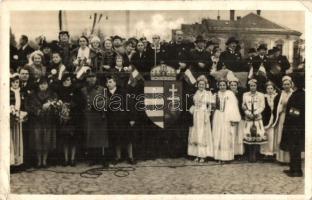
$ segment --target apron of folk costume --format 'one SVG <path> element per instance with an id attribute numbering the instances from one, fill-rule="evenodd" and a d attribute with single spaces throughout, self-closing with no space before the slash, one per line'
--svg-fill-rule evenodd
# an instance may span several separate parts
<path id="1" fill-rule="evenodd" d="M 278 106 L 277 111 L 278 109 L 278 116 L 277 120 L 274 124 L 274 132 L 275 136 L 274 141 L 274 150 L 276 154 L 276 160 L 283 163 L 289 163 L 290 159 L 290 157 L 289 152 L 284 151 L 280 149 L 280 144 L 282 136 L 283 129 L 286 113 L 285 114 L 287 104 L 289 98 L 293 92 L 292 90 L 288 93 L 287 93 L 284 91 L 282 91 Z"/>
<path id="2" fill-rule="evenodd" d="M 193 126 L 189 128 L 188 151 L 188 155 L 204 158 L 207 157 L 213 157 L 213 142 L 211 128 L 210 117 L 211 105 L 213 98 L 211 92 L 205 91 L 200 91 L 198 90 L 195 94 L 193 99 L 195 104 L 192 109 L 194 110 L 193 115 Z"/>
<path id="3" fill-rule="evenodd" d="M 10 164 L 13 165 L 21 165 L 23 162 L 23 143 L 22 126 L 22 122 L 18 119 L 14 118 L 10 120 L 10 130 L 11 134 L 10 141 Z M 20 113 L 21 102 L 20 89 L 12 89 L 11 87 L 11 91 L 13 91 L 15 96 L 15 102 L 14 109 L 18 112 L 16 113 Z"/>
<path id="4" fill-rule="evenodd" d="M 232 91 L 226 91 L 224 92 L 218 92 L 216 99 L 216 110 L 214 114 L 213 121 L 213 127 L 212 131 L 213 135 L 214 151 L 214 158 L 217 160 L 234 160 L 234 145 L 235 141 L 234 131 L 231 122 L 240 122 L 241 118 L 239 111 L 237 99 Z"/>
<path id="5" fill-rule="evenodd" d="M 258 116 L 254 121 L 246 116 L 245 119 L 245 128 L 244 133 L 245 131 L 245 136 L 246 138 L 248 134 L 250 138 L 251 133 L 250 132 L 250 130 L 254 123 L 257 131 L 257 136 L 259 136 L 262 138 L 264 137 L 264 133 L 265 133 L 262 119 L 261 114 L 264 108 L 264 102 L 262 102 L 262 100 L 258 92 L 257 92 L 254 94 L 248 93 L 248 95 L 245 102 L 244 103 L 248 110 L 252 112 L 253 111 L 261 110 L 259 111 L 262 111 L 258 113 L 257 112 Z"/>

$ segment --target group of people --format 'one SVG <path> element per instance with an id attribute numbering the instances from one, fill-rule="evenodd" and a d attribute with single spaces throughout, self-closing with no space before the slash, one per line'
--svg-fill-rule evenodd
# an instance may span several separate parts
<path id="1" fill-rule="evenodd" d="M 91 165 L 101 162 L 106 167 L 121 162 L 123 157 L 122 150 L 126 150 L 128 163 L 135 164 L 137 159 L 152 159 L 160 157 L 177 157 L 190 156 L 197 162 L 215 160 L 224 163 L 237 159 L 243 159 L 245 155 L 253 155 L 257 159 L 290 163 L 290 170 L 284 172 L 290 176 L 302 176 L 301 163 L 301 152 L 304 146 L 304 119 L 305 115 L 304 90 L 304 68 L 292 68 L 286 57 L 281 54 L 281 49 L 275 47 L 268 52 L 265 43 L 249 50 L 247 58 L 243 59 L 240 53 L 239 41 L 232 37 L 228 39 L 226 48 L 223 52 L 215 42 L 205 40 L 202 36 L 198 36 L 194 42 L 184 40 L 183 31 L 176 31 L 173 41 L 163 43 L 158 35 L 154 35 L 151 43 L 145 38 L 130 38 L 126 40 L 118 36 L 106 38 L 102 41 L 96 36 L 80 36 L 77 46 L 70 42 L 70 34 L 66 31 L 60 31 L 59 40 L 48 43 L 44 40 L 40 42 L 40 48 L 36 50 L 29 46 L 27 36 L 23 35 L 19 42 L 19 48 L 10 45 L 10 67 L 11 75 L 10 84 L 11 132 L 11 165 L 13 170 L 18 166 L 34 166 L 40 168 L 59 161 L 55 158 L 63 157 L 61 165 L 75 166 L 78 159 L 88 159 Z M 156 127 L 143 110 L 136 109 L 140 103 L 135 97 L 144 93 L 144 82 L 151 80 L 151 68 L 160 65 L 167 65 L 175 69 L 177 81 L 182 81 L 183 95 L 191 94 L 188 100 L 182 98 L 182 104 L 193 102 L 190 106 L 185 106 L 175 124 L 166 131 Z M 247 72 L 247 85 L 241 85 L 239 79 L 235 76 L 235 72 Z"/>

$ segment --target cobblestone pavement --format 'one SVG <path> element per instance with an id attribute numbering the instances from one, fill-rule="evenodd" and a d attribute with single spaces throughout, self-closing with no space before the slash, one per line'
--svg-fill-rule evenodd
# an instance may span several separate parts
<path id="1" fill-rule="evenodd" d="M 101 175 L 97 178 L 82 178 L 79 173 L 91 168 L 85 163 L 78 164 L 76 167 L 51 167 L 44 170 L 53 170 L 51 171 L 46 171 L 41 170 L 37 171 L 16 173 L 11 175 L 11 192 L 21 194 L 21 193 L 42 194 L 303 194 L 304 190 L 304 178 L 290 178 L 283 174 L 283 170 L 289 168 L 286 166 L 281 166 L 275 163 L 239 163 L 235 162 L 231 164 L 220 165 L 213 161 L 203 164 L 198 164 L 185 159 L 159 159 L 152 161 L 143 161 L 134 166 L 135 170 L 133 171 L 129 168 L 129 175 L 124 177 L 116 177 L 128 174 L 119 170 L 114 176 L 113 168 L 107 171 L 103 171 Z M 114 167 L 130 167 L 126 163 L 121 163 Z M 52 171 L 64 172 L 72 172 L 72 174 L 64 173 L 56 173 Z M 92 166 L 93 169 L 101 166 Z"/>

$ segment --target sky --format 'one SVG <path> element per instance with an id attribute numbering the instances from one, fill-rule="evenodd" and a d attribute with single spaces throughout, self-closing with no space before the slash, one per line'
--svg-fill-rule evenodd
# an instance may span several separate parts
<path id="1" fill-rule="evenodd" d="M 140 37 L 145 36 L 150 40 L 153 34 L 159 34 L 162 39 L 171 40 L 171 30 L 180 28 L 182 24 L 191 24 L 196 22 L 200 23 L 202 18 L 207 18 L 216 19 L 219 13 L 221 19 L 229 19 L 229 11 L 196 10 L 196 11 L 189 10 L 187 11 L 128 11 L 129 20 L 125 11 L 67 11 L 63 12 L 64 25 L 64 29 L 69 31 L 74 36 L 79 36 L 84 31 L 90 32 L 93 22 L 93 17 L 95 12 L 99 17 L 102 13 L 102 19 L 96 24 L 95 29 L 101 29 L 106 36 L 117 35 L 124 37 L 129 37 L 133 36 Z M 41 35 L 45 35 L 48 41 L 51 40 L 57 39 L 59 30 L 58 19 L 58 11 L 13 11 L 11 14 L 11 29 L 17 39 L 23 34 L 27 35 L 31 40 Z M 267 11 L 261 10 L 261 16 L 278 24 L 303 33 L 302 38 L 304 38 L 304 29 L 305 25 L 304 18 L 304 12 L 298 11 Z M 251 12 L 257 13 L 255 10 L 245 11 L 235 10 L 235 18 L 238 16 L 244 16 Z M 129 22 L 129 33 L 127 33 L 127 25 Z"/>

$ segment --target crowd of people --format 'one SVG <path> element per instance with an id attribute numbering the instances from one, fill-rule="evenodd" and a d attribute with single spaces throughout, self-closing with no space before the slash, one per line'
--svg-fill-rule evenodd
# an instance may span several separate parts
<path id="1" fill-rule="evenodd" d="M 81 36 L 77 45 L 70 42 L 69 31 L 60 31 L 58 40 L 49 42 L 41 41 L 37 50 L 30 47 L 27 36 L 21 36 L 18 48 L 11 44 L 10 49 L 10 69 L 11 73 L 10 86 L 11 129 L 11 165 L 13 171 L 33 167 L 42 168 L 51 165 L 75 166 L 78 160 L 88 160 L 91 165 L 100 163 L 107 167 L 111 164 L 115 165 L 123 160 L 123 150 L 126 150 L 127 163 L 136 164 L 136 160 L 153 159 L 161 157 L 190 157 L 196 162 L 217 161 L 223 164 L 236 160 L 247 159 L 252 162 L 259 160 L 282 163 L 290 163 L 290 169 L 284 172 L 289 176 L 302 176 L 301 161 L 301 152 L 304 148 L 305 99 L 304 94 L 304 67 L 292 67 L 278 46 L 268 50 L 265 44 L 249 49 L 247 58 L 243 58 L 240 52 L 239 41 L 231 36 L 226 43 L 226 49 L 222 50 L 219 45 L 211 41 L 207 41 L 201 36 L 196 37 L 195 42 L 184 40 L 183 31 L 176 31 L 173 41 L 167 42 L 161 41 L 160 35 L 154 35 L 151 43 L 145 38 L 130 38 L 126 40 L 118 36 L 107 37 L 103 41 L 97 36 Z M 182 97 L 182 104 L 192 101 L 192 105 L 186 105 L 174 125 L 166 129 L 159 128 L 149 119 L 144 110 L 137 110 L 138 100 L 126 96 L 144 94 L 144 82 L 151 81 L 151 68 L 161 65 L 166 65 L 176 69 L 176 80 L 182 82 L 184 94 L 191 94 L 188 101 Z M 235 72 L 246 72 L 247 84 L 245 85 L 235 76 Z"/>

